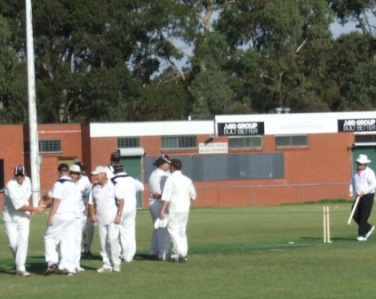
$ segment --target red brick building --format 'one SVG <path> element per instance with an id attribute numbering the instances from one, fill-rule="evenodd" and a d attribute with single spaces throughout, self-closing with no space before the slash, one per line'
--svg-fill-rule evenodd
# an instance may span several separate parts
<path id="1" fill-rule="evenodd" d="M 121 150 L 122 161 L 130 175 L 140 178 L 145 184 L 145 192 L 139 197 L 139 206 L 147 207 L 148 195 L 148 176 L 153 169 L 152 162 L 162 153 L 182 159 L 184 172 L 194 180 L 198 193 L 197 206 L 234 206 L 267 205 L 320 200 L 324 198 L 346 198 L 348 186 L 354 163 L 352 159 L 360 153 L 367 154 L 376 163 L 376 138 L 375 112 L 347 112 L 343 113 L 274 114 L 256 115 L 227 115 L 217 116 L 213 121 L 174 121 L 38 125 L 38 132 L 40 157 L 39 161 L 41 188 L 42 195 L 48 192 L 57 176 L 57 166 L 63 162 L 72 163 L 77 160 L 81 161 L 88 167 L 87 174 L 98 165 L 105 165 L 109 163 L 110 154 L 117 149 Z M 29 135 L 28 126 L 16 125 L 0 125 L 0 180 L 1 188 L 12 176 L 15 165 L 24 164 L 30 174 Z M 371 167 L 376 168 L 376 164 L 372 162 Z"/>

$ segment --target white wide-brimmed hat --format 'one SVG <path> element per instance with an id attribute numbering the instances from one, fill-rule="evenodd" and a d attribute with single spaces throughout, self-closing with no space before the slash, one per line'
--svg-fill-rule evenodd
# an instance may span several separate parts
<path id="1" fill-rule="evenodd" d="M 367 155 L 363 154 L 360 154 L 357 159 L 356 162 L 360 164 L 367 164 L 371 162 L 372 161 L 368 159 Z"/>
<path id="2" fill-rule="evenodd" d="M 163 228 L 167 227 L 168 222 L 168 218 L 166 215 L 165 218 L 163 220 L 159 218 L 158 217 L 154 224 L 154 228 L 156 229 Z"/>
<path id="3" fill-rule="evenodd" d="M 75 173 L 81 173 L 81 169 L 79 165 L 74 164 L 69 167 L 69 171 Z"/>

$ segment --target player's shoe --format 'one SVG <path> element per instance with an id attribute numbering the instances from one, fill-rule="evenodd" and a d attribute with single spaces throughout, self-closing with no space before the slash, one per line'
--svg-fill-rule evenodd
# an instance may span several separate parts
<path id="1" fill-rule="evenodd" d="M 52 264 L 48 266 L 46 271 L 45 274 L 46 276 L 51 274 L 55 272 L 57 268 L 57 265 L 56 264 Z"/>
<path id="2" fill-rule="evenodd" d="M 120 271 L 121 273 L 121 265 L 114 265 L 112 270 L 115 272 L 119 273 Z"/>
<path id="3" fill-rule="evenodd" d="M 29 277 L 32 275 L 28 272 L 26 271 L 17 271 L 17 273 L 16 274 L 22 277 Z"/>
<path id="4" fill-rule="evenodd" d="M 97 269 L 97 272 L 100 273 L 112 272 L 112 267 L 108 266 L 105 266 L 105 265 Z"/>

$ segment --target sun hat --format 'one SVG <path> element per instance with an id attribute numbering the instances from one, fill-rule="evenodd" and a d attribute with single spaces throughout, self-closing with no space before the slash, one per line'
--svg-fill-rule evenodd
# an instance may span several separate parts
<path id="1" fill-rule="evenodd" d="M 92 175 L 96 175 L 100 173 L 107 173 L 107 168 L 104 166 L 97 166 L 94 171 L 91 172 Z"/>
<path id="2" fill-rule="evenodd" d="M 367 164 L 371 162 L 372 161 L 368 159 L 367 155 L 363 154 L 359 154 L 358 158 L 357 158 L 356 162 L 360 164 Z"/>
<path id="3" fill-rule="evenodd" d="M 83 171 L 86 169 L 86 166 L 81 162 L 78 161 L 74 163 L 74 164 L 79 166 L 82 172 Z"/>
<path id="4" fill-rule="evenodd" d="M 69 167 L 69 171 L 75 173 L 81 173 L 81 169 L 79 165 L 75 164 L 74 164 Z"/>

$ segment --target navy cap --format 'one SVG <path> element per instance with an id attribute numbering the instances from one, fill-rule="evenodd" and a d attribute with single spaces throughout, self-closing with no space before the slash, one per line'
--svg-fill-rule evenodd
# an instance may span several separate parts
<path id="1" fill-rule="evenodd" d="M 65 163 L 63 163 L 58 166 L 58 171 L 69 171 L 69 166 Z"/>
<path id="2" fill-rule="evenodd" d="M 18 165 L 15 167 L 14 174 L 16 176 L 24 176 L 25 174 L 25 167 L 22 165 Z"/>

